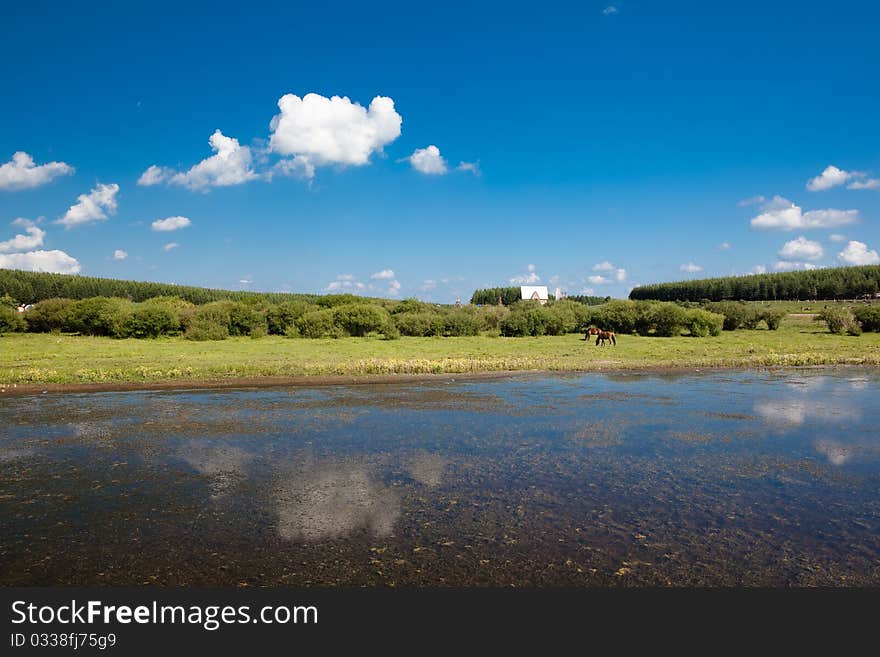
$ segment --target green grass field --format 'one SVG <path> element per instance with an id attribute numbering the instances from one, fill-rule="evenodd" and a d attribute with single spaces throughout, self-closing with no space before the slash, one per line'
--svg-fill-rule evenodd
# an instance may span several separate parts
<path id="1" fill-rule="evenodd" d="M 880 333 L 866 333 L 858 337 L 830 335 L 822 325 L 805 318 L 787 317 L 778 331 L 741 330 L 707 338 L 659 338 L 622 335 L 616 347 L 596 347 L 575 335 L 533 338 L 469 337 L 447 338 L 403 338 L 391 341 L 371 337 L 315 340 L 275 337 L 230 339 L 216 342 L 194 342 L 179 338 L 133 340 L 45 334 L 8 334 L 0 337 L 0 384 L 89 383 L 117 383 L 198 380 L 270 376 L 466 373 L 512 370 L 563 370 L 580 371 L 622 369 L 793 366 L 832 364 L 880 365 Z"/>

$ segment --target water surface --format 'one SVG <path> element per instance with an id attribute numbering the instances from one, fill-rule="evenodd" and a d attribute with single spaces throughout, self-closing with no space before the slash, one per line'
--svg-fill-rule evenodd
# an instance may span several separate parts
<path id="1" fill-rule="evenodd" d="M 776 372 L 719 372 L 682 376 L 616 374 L 306 388 L 92 393 L 1 398 L 0 407 L 0 585 L 490 585 L 494 586 L 771 585 L 879 585 L 880 577 L 880 371 L 832 368 Z"/>

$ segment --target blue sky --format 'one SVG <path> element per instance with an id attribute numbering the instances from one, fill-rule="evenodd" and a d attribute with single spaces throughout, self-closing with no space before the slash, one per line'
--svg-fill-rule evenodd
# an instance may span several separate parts
<path id="1" fill-rule="evenodd" d="M 447 3 L 432 11 L 414 3 L 259 3 L 186 7 L 183 3 L 20 3 L 3 9 L 0 31 L 0 266 L 75 271 L 83 274 L 253 290 L 343 291 L 451 302 L 480 286 L 538 282 L 576 293 L 623 296 L 636 284 L 697 277 L 880 261 L 880 110 L 878 9 L 870 2 L 582 2 L 570 3 Z"/>

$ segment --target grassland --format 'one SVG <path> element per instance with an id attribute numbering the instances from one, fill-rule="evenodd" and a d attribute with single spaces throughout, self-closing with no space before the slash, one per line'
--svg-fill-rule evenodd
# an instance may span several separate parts
<path id="1" fill-rule="evenodd" d="M 474 337 L 381 339 L 377 337 L 311 340 L 278 337 L 236 338 L 215 342 L 194 342 L 179 338 L 133 340 L 46 334 L 10 334 L 0 337 L 0 385 L 104 383 L 109 384 L 180 381 L 216 381 L 257 377 L 344 376 L 466 373 L 525 370 L 584 371 L 634 369 L 795 366 L 837 364 L 880 365 L 880 334 L 866 333 L 858 337 L 831 335 L 823 326 L 804 317 L 788 317 L 778 331 L 742 330 L 707 338 L 621 336 L 616 347 L 596 347 L 575 335 L 529 338 Z"/>

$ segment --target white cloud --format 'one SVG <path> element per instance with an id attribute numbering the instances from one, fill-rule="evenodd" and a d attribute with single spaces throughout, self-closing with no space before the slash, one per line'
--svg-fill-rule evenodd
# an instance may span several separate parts
<path id="1" fill-rule="evenodd" d="M 832 165 L 827 167 L 820 175 L 807 182 L 807 189 L 810 191 L 822 191 L 848 183 L 846 189 L 859 190 L 869 190 L 880 189 L 880 179 L 870 178 L 867 173 L 859 171 L 846 171 L 838 168 Z"/>
<path id="2" fill-rule="evenodd" d="M 173 170 L 160 167 L 156 165 L 151 165 L 139 178 L 136 185 L 143 186 L 150 186 L 159 184 L 174 174 Z"/>
<path id="3" fill-rule="evenodd" d="M 776 196 L 762 208 L 763 212 L 751 220 L 751 226 L 756 229 L 779 230 L 814 229 L 829 228 L 853 223 L 859 220 L 859 214 L 857 210 L 848 210 L 826 209 L 803 212 L 801 208 L 783 197 Z"/>
<path id="4" fill-rule="evenodd" d="M 528 273 L 524 275 L 516 276 L 509 279 L 509 283 L 516 285 L 528 285 L 538 283 L 542 280 L 536 271 L 536 266 L 530 263 L 527 267 Z"/>
<path id="5" fill-rule="evenodd" d="M 32 225 L 25 228 L 25 234 L 18 234 L 8 240 L 0 242 L 0 253 L 25 251 L 36 248 L 42 245 L 46 234 L 44 230 Z"/>
<path id="6" fill-rule="evenodd" d="M 150 228 L 154 231 L 163 232 L 168 232 L 178 230 L 190 226 L 191 222 L 189 218 L 181 216 L 174 216 L 163 219 L 153 221 Z"/>
<path id="7" fill-rule="evenodd" d="M 803 235 L 793 240 L 789 241 L 784 244 L 778 253 L 779 257 L 788 260 L 816 260 L 820 258 L 824 255 L 824 250 L 819 242 L 808 240 Z"/>
<path id="8" fill-rule="evenodd" d="M 258 178 L 258 174 L 251 168 L 253 157 L 249 147 L 240 145 L 237 139 L 223 135 L 218 128 L 209 139 L 209 143 L 215 154 L 203 160 L 185 172 L 176 172 L 172 169 L 151 165 L 138 180 L 139 185 L 153 185 L 164 182 L 170 185 L 179 185 L 192 190 L 205 191 L 212 187 L 239 185 Z"/>
<path id="9" fill-rule="evenodd" d="M 828 165 L 820 175 L 813 178 L 808 181 L 806 187 L 810 191 L 823 191 L 846 183 L 853 174 L 840 169 L 832 165 Z"/>
<path id="10" fill-rule="evenodd" d="M 617 282 L 625 282 L 627 277 L 627 273 L 625 269 L 616 267 L 614 264 L 608 261 L 604 261 L 593 265 L 592 270 L 598 272 L 613 272 L 613 280 Z M 593 276 L 588 279 L 594 284 L 598 285 L 612 282 L 612 279 L 604 276 Z"/>
<path id="11" fill-rule="evenodd" d="M 481 170 L 478 162 L 469 162 L 461 161 L 457 167 L 457 170 L 462 171 L 466 171 L 471 173 L 476 176 L 481 176 Z"/>
<path id="12" fill-rule="evenodd" d="M 737 202 L 737 207 L 744 207 L 764 203 L 766 199 L 763 195 L 757 195 L 757 196 L 746 198 L 741 200 Z"/>
<path id="13" fill-rule="evenodd" d="M 874 178 L 865 178 L 860 180 L 856 180 L 847 185 L 847 189 L 856 190 L 880 190 L 880 179 Z"/>
<path id="14" fill-rule="evenodd" d="M 816 265 L 808 262 L 801 262 L 780 260 L 774 263 L 774 269 L 778 271 L 810 270 L 816 269 Z"/>
<path id="15" fill-rule="evenodd" d="M 35 165 L 33 158 L 26 152 L 19 151 L 14 153 L 11 161 L 0 165 L 0 190 L 20 190 L 38 187 L 48 183 L 59 176 L 74 174 L 75 169 L 66 163 L 53 161 L 42 165 Z"/>
<path id="16" fill-rule="evenodd" d="M 730 243 L 726 242 L 722 242 L 722 243 L 718 245 L 718 249 L 723 250 L 729 250 L 732 248 Z"/>
<path id="17" fill-rule="evenodd" d="M 18 217 L 11 222 L 12 225 L 23 227 L 25 228 L 36 225 L 40 221 L 42 220 L 42 216 L 35 222 L 29 219 L 22 217 Z"/>
<path id="18" fill-rule="evenodd" d="M 430 145 L 422 149 L 415 149 L 412 155 L 407 158 L 413 169 L 427 175 L 438 175 L 447 173 L 448 169 L 447 164 L 445 160 L 440 153 L 439 149 L 434 145 Z"/>
<path id="19" fill-rule="evenodd" d="M 273 166 L 268 177 L 270 178 L 275 174 L 287 177 L 300 178 L 310 180 L 315 177 L 315 167 L 308 159 L 301 157 L 282 159 Z"/>
<path id="20" fill-rule="evenodd" d="M 119 190 L 118 184 L 98 184 L 88 195 L 84 194 L 78 196 L 77 203 L 71 206 L 62 218 L 57 219 L 56 223 L 63 225 L 68 229 L 75 226 L 108 219 L 107 214 L 115 214 L 117 207 L 116 196 Z"/>
<path id="21" fill-rule="evenodd" d="M 113 254 L 113 260 L 120 261 L 127 259 L 128 253 L 124 250 L 120 249 L 116 249 Z"/>
<path id="22" fill-rule="evenodd" d="M 394 271 L 390 269 L 385 269 L 374 273 L 370 276 L 371 280 L 382 281 L 387 282 L 388 286 L 386 293 L 391 296 L 397 296 L 400 292 L 402 285 L 396 278 Z M 377 288 L 371 284 L 369 289 L 374 290 Z"/>
<path id="23" fill-rule="evenodd" d="M 767 272 L 767 267 L 764 265 L 756 265 L 753 269 L 751 273 L 756 274 L 763 274 Z"/>
<path id="24" fill-rule="evenodd" d="M 81 269 L 79 261 L 60 250 L 54 250 L 48 251 L 40 250 L 28 252 L 0 255 L 0 268 L 44 272 L 71 274 L 78 273 Z"/>
<path id="25" fill-rule="evenodd" d="M 180 244 L 173 242 L 171 242 L 166 244 L 161 248 L 165 252 L 169 252 L 174 249 L 179 248 Z"/>
<path id="26" fill-rule="evenodd" d="M 239 284 L 247 286 L 247 285 L 251 285 L 253 282 L 252 276 L 249 275 L 239 280 Z"/>
<path id="27" fill-rule="evenodd" d="M 366 286 L 362 283 L 356 280 L 354 276 L 350 274 L 339 274 L 336 279 L 328 284 L 325 288 L 325 292 L 353 292 L 363 290 Z"/>
<path id="28" fill-rule="evenodd" d="M 694 273 L 703 271 L 703 267 L 692 262 L 680 265 L 680 271 L 688 273 Z"/>
<path id="29" fill-rule="evenodd" d="M 876 250 L 869 250 L 865 243 L 858 241 L 850 241 L 847 245 L 838 255 L 838 259 L 843 262 L 850 265 L 867 265 L 880 264 L 880 256 Z"/>
<path id="30" fill-rule="evenodd" d="M 436 289 L 437 285 L 437 281 L 432 279 L 428 279 L 424 281 L 421 287 L 421 291 L 430 291 Z"/>
<path id="31" fill-rule="evenodd" d="M 400 135 L 402 118 L 394 109 L 394 101 L 389 97 L 375 96 L 367 109 L 345 97 L 334 96 L 329 98 L 310 92 L 301 98 L 293 94 L 286 94 L 279 99 L 278 104 L 280 111 L 270 122 L 270 148 L 274 152 L 301 160 L 314 172 L 314 167 L 327 165 L 356 166 L 366 165 L 374 152 L 381 152 L 384 146 L 396 139 Z"/>
<path id="32" fill-rule="evenodd" d="M 846 241 L 846 236 L 845 236 L 841 234 L 835 234 L 837 233 L 829 235 L 829 240 L 832 242 L 842 242 Z"/>
<path id="33" fill-rule="evenodd" d="M 594 294 L 594 289 L 592 288 L 584 288 L 581 290 L 581 294 L 584 295 L 589 296 L 593 296 Z"/>
<path id="34" fill-rule="evenodd" d="M 610 6 L 606 6 L 602 11 L 602 14 L 607 16 L 609 15 L 613 15 L 618 13 L 618 8 L 613 5 L 608 5 Z"/>

